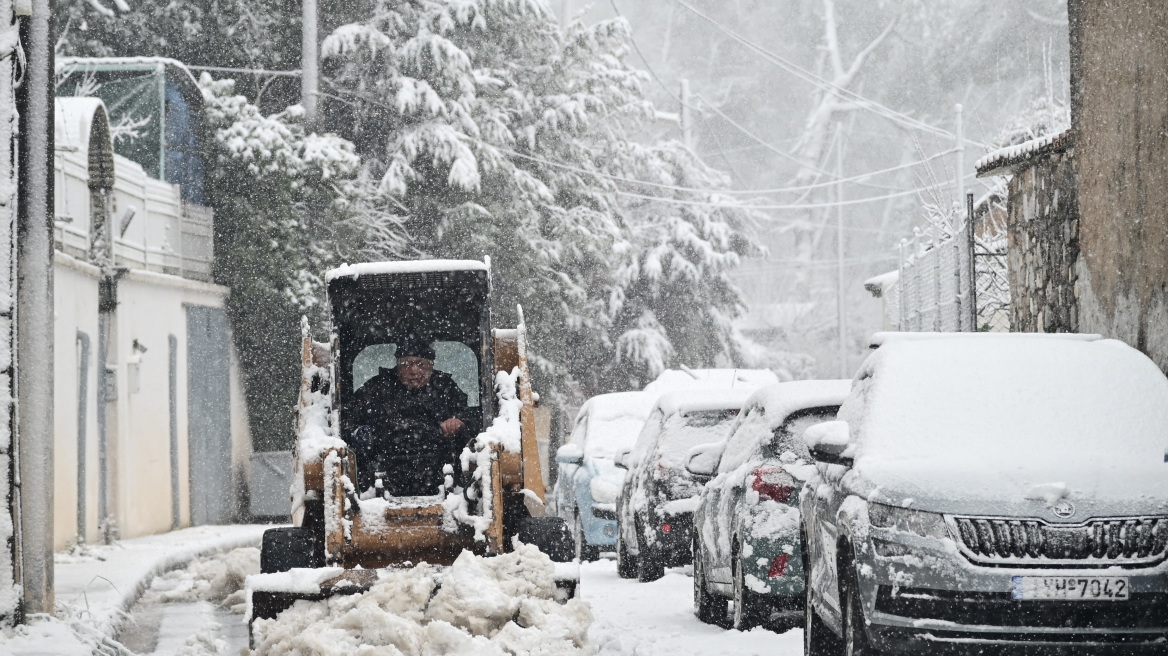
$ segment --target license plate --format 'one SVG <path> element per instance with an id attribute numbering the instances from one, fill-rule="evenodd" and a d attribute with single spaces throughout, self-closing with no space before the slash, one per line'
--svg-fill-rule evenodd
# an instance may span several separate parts
<path id="1" fill-rule="evenodd" d="M 1130 598 L 1129 580 L 1125 577 L 1045 577 L 1017 576 L 1012 578 L 1013 587 L 1012 596 L 1015 600 L 1122 601 Z"/>

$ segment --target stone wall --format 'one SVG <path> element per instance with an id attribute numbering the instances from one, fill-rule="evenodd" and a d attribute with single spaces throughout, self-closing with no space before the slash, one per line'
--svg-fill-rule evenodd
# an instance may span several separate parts
<path id="1" fill-rule="evenodd" d="M 1079 324 L 1076 298 L 1077 264 L 1079 253 L 1079 219 L 1076 198 L 1073 150 L 1040 155 L 1023 167 L 1019 165 L 1009 183 L 1008 248 L 1012 330 L 1022 332 L 1076 332 Z"/>
<path id="2" fill-rule="evenodd" d="M 1079 303 L 1079 330 L 1119 338 L 1149 354 L 1163 370 L 1168 371 L 1168 67 L 1168 2 L 1100 2 L 1096 0 L 1070 0 L 1072 115 L 1076 153 L 1074 166 L 1077 174 L 1080 223 L 1078 273 Z"/>

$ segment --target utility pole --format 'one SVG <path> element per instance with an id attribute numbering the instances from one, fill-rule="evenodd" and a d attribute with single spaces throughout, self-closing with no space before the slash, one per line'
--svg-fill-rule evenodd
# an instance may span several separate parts
<path id="1" fill-rule="evenodd" d="M 302 0 L 302 51 L 301 74 L 301 103 L 305 111 L 305 122 L 309 131 L 316 130 L 318 94 L 318 47 L 317 0 Z"/>
<path id="2" fill-rule="evenodd" d="M 843 167 L 843 136 L 842 125 L 836 141 L 837 151 L 836 174 L 838 182 L 837 189 L 837 302 L 840 378 L 849 378 L 850 374 L 848 364 L 846 338 L 847 328 L 846 323 L 845 286 L 844 247 L 844 213 L 843 204 L 844 198 Z"/>
<path id="3" fill-rule="evenodd" d="M 680 81 L 680 94 L 681 106 L 680 110 L 682 138 L 683 143 L 687 149 L 693 151 L 694 147 L 693 128 L 693 118 L 691 109 L 692 103 L 690 85 L 688 79 L 682 78 Z"/>
<path id="4" fill-rule="evenodd" d="M 14 362 L 16 385 L 15 417 L 19 483 L 19 547 L 23 615 L 54 613 L 53 524 L 54 513 L 53 484 L 53 233 L 54 52 L 52 28 L 53 0 L 33 2 L 30 15 L 19 22 L 20 35 L 27 58 L 24 82 L 16 97 L 19 111 L 16 294 L 16 345 Z"/>
<path id="5" fill-rule="evenodd" d="M 959 217 L 963 216 L 965 212 L 964 202 L 965 196 L 965 186 L 964 182 L 965 170 L 965 144 L 963 122 L 963 107 L 960 103 L 955 106 L 956 114 L 956 139 L 957 143 L 956 148 L 956 197 L 959 205 L 958 212 Z M 955 229 L 960 226 L 954 226 Z"/>

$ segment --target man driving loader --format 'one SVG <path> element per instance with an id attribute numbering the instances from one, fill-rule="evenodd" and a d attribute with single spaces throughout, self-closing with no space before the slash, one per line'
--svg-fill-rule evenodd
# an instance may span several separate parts
<path id="1" fill-rule="evenodd" d="M 468 424 L 474 424 L 467 397 L 449 374 L 434 369 L 435 351 L 429 342 L 418 339 L 408 339 L 397 346 L 395 368 L 383 368 L 354 393 L 355 429 L 353 437 L 362 467 L 358 471 L 358 489 L 363 492 L 373 488 L 380 472 L 386 490 L 393 496 L 427 496 L 437 494 L 444 478 L 443 466 L 453 464 L 468 438 Z"/>

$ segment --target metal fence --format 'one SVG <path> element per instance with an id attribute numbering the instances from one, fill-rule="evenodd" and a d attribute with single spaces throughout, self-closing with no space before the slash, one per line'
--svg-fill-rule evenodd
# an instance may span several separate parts
<path id="1" fill-rule="evenodd" d="M 900 330 L 914 332 L 930 331 L 943 332 L 1010 331 L 1010 295 L 1006 254 L 1007 241 L 1004 220 L 979 221 L 976 229 L 966 221 L 959 228 L 951 228 L 943 222 L 936 222 L 931 231 L 914 230 L 914 238 L 902 241 L 897 300 Z"/>
<path id="2" fill-rule="evenodd" d="M 900 330 L 912 332 L 963 332 L 976 330 L 976 295 L 973 288 L 972 238 L 970 228 L 966 227 L 935 238 L 918 229 L 914 231 L 914 238 L 901 243 L 901 263 L 899 281 Z"/>

